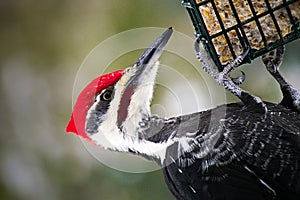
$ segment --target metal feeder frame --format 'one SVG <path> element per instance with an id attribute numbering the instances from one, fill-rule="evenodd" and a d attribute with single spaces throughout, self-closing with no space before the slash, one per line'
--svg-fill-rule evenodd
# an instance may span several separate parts
<path id="1" fill-rule="evenodd" d="M 223 35 L 227 42 L 230 51 L 233 58 L 236 58 L 238 55 L 234 52 L 232 44 L 228 36 L 228 33 L 233 30 L 235 30 L 241 45 L 244 50 L 248 47 L 250 47 L 250 43 L 246 35 L 243 25 L 255 21 L 261 36 L 262 40 L 264 44 L 264 47 L 258 50 L 254 49 L 250 49 L 250 51 L 246 58 L 244 59 L 243 63 L 250 63 L 254 59 L 270 51 L 286 44 L 296 39 L 300 38 L 300 23 L 298 22 L 296 23 L 292 15 L 290 10 L 289 5 L 297 1 L 298 0 L 283 0 L 283 3 L 279 5 L 272 9 L 268 0 L 264 0 L 268 9 L 264 12 L 259 14 L 256 13 L 251 0 L 247 0 L 252 14 L 252 17 L 244 21 L 240 20 L 235 6 L 234 5 L 233 0 L 228 0 L 230 6 L 233 12 L 233 14 L 236 20 L 237 24 L 227 28 L 225 28 L 214 0 L 204 0 L 196 2 L 196 0 L 184 0 L 180 3 L 187 9 L 195 30 L 195 37 L 201 37 L 203 43 L 206 50 L 210 55 L 218 68 L 219 72 L 223 70 L 225 65 L 221 65 L 220 57 L 217 53 L 212 40 L 213 39 L 221 35 Z M 209 3 L 213 4 L 212 5 L 213 9 L 222 30 L 214 34 L 210 35 L 208 30 L 206 26 L 199 8 L 204 5 Z M 280 38 L 274 42 L 270 43 L 268 42 L 264 33 L 259 19 L 267 15 L 270 15 L 275 26 L 277 32 Z M 274 15 L 275 11 L 280 9 L 285 8 L 287 12 L 289 17 L 289 21 L 292 26 L 291 32 L 283 37 L 280 28 Z"/>

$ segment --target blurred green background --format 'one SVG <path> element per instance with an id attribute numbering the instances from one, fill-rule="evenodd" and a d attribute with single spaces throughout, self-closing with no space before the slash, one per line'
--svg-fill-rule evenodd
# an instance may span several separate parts
<path id="1" fill-rule="evenodd" d="M 43 1 L 33 0 L 1 0 L 0 5 L 0 64 L 0 89 L 1 101 L 0 106 L 1 116 L 0 125 L 1 129 L 0 142 L 0 199 L 62 199 L 66 200 L 85 199 L 173 199 L 164 182 L 160 171 L 138 174 L 119 172 L 100 163 L 90 155 L 77 138 L 64 132 L 64 128 L 70 116 L 72 103 L 72 88 L 76 73 L 87 54 L 100 42 L 113 35 L 126 30 L 142 27 L 167 27 L 172 26 L 178 31 L 193 37 L 193 28 L 185 10 L 180 4 L 180 0 L 128 0 L 124 1 L 110 0 L 47 0 Z M 249 66 L 243 68 L 247 75 L 247 79 L 243 87 L 266 100 L 276 102 L 280 100 L 281 96 L 278 86 L 265 71 L 260 61 L 256 60 Z M 282 69 L 284 75 L 294 86 L 300 90 L 300 42 L 296 41 L 288 45 L 287 52 Z M 228 94 L 228 101 L 236 101 L 234 97 Z"/>

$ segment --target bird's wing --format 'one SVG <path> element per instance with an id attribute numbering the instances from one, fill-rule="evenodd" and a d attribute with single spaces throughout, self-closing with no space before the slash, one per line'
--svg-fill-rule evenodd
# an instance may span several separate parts
<path id="1" fill-rule="evenodd" d="M 180 196 L 180 191 L 185 190 L 192 192 L 191 195 L 194 196 L 193 191 L 201 193 L 201 198 L 219 197 L 215 199 L 223 199 L 229 197 L 233 199 L 238 195 L 249 195 L 256 199 L 268 199 L 280 194 L 293 199 L 296 193 L 299 193 L 300 169 L 300 151 L 299 147 L 300 127 L 300 115 L 292 112 L 283 107 L 270 104 L 268 115 L 264 118 L 260 114 L 245 112 L 241 110 L 242 106 L 238 104 L 233 104 L 226 107 L 225 117 L 223 115 L 224 107 L 219 107 L 213 110 L 188 116 L 183 116 L 175 137 L 188 139 L 188 147 L 181 152 L 180 155 L 176 154 L 180 148 L 180 144 L 175 145 L 167 151 L 168 155 L 165 158 L 171 157 L 168 162 L 164 170 L 165 177 L 173 189 L 173 192 Z M 204 153 L 207 146 L 209 146 L 208 153 Z M 193 189 L 187 188 L 188 183 Z M 252 196 L 257 194 L 256 198 Z"/>
<path id="2" fill-rule="evenodd" d="M 277 106 L 269 106 L 270 110 L 267 117 L 262 119 L 254 114 L 250 115 L 244 115 L 240 116 L 240 124 L 228 124 L 230 131 L 229 136 L 233 149 L 241 160 L 245 161 L 245 167 L 252 172 L 267 186 L 271 188 L 278 193 L 287 194 L 291 193 L 300 195 L 300 115 L 298 114 Z"/>
<path id="3" fill-rule="evenodd" d="M 207 200 L 225 200 L 223 199 L 238 200 L 242 199 L 245 200 L 264 200 L 273 199 L 274 195 L 260 182 L 254 174 L 249 172 L 241 165 L 234 162 L 223 167 L 211 166 L 206 171 L 202 171 L 203 160 L 198 159 L 191 165 L 187 167 L 182 167 L 179 160 L 175 160 L 164 167 L 163 170 L 164 178 L 170 190 L 177 199 L 182 200 L 204 199 Z M 165 157 L 172 159 L 172 148 L 177 149 L 177 146 L 172 146 Z"/>

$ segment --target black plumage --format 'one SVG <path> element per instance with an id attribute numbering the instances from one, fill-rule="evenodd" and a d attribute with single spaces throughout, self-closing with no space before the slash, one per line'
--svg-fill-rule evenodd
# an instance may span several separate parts
<path id="1" fill-rule="evenodd" d="M 157 128 L 155 134 L 146 139 L 155 142 L 162 142 L 171 138 L 179 141 L 168 148 L 164 162 L 163 171 L 165 180 L 169 188 L 178 199 L 299 199 L 300 192 L 300 114 L 280 105 L 266 103 L 268 110 L 266 114 L 262 114 L 254 109 L 243 110 L 244 106 L 239 103 L 225 105 L 206 111 L 168 119 L 162 119 L 156 116 L 148 119 L 148 123 L 145 127 Z M 188 142 L 189 149 L 184 149 L 180 143 L 181 138 Z"/>

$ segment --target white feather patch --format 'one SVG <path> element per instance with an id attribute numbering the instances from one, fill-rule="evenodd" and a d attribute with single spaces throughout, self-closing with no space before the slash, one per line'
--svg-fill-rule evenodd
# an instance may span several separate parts
<path id="1" fill-rule="evenodd" d="M 156 143 L 144 140 L 138 139 L 138 123 L 146 116 L 150 115 L 150 105 L 153 93 L 153 88 L 155 83 L 155 79 L 159 66 L 159 62 L 154 63 L 148 70 L 144 72 L 143 77 L 142 84 L 139 84 L 131 98 L 130 104 L 128 108 L 128 114 L 126 119 L 122 125 L 123 130 L 121 131 L 117 126 L 118 111 L 120 100 L 126 84 L 133 72 L 125 73 L 120 80 L 116 83 L 114 97 L 110 104 L 110 107 L 107 112 L 102 118 L 103 120 L 101 124 L 98 128 L 98 133 L 91 135 L 92 140 L 96 142 L 99 145 L 106 149 L 123 152 L 128 152 L 130 150 L 153 157 L 160 159 L 162 163 L 164 162 L 167 147 L 175 142 L 169 140 L 163 143 Z M 128 69 L 131 70 L 135 70 L 135 67 Z"/>

